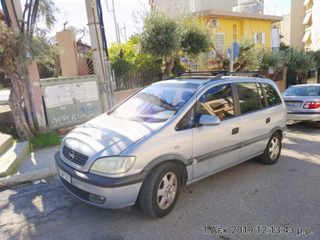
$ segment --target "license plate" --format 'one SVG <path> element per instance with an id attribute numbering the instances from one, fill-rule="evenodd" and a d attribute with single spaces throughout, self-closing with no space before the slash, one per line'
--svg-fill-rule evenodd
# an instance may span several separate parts
<path id="1" fill-rule="evenodd" d="M 67 173 L 64 171 L 60 169 L 59 170 L 59 176 L 69 183 L 71 184 L 71 176 Z"/>
<path id="2" fill-rule="evenodd" d="M 298 103 L 286 103 L 286 106 L 290 108 L 295 108 L 300 106 L 302 104 Z"/>

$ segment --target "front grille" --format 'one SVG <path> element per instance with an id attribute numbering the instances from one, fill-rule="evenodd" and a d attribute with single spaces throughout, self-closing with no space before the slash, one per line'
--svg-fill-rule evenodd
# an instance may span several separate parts
<path id="1" fill-rule="evenodd" d="M 89 193 L 83 190 L 76 187 L 64 180 L 65 179 L 60 178 L 64 186 L 72 193 L 81 199 L 86 200 L 84 201 L 89 201 Z"/>
<path id="2" fill-rule="evenodd" d="M 66 146 L 63 146 L 63 153 L 64 157 L 68 159 L 70 161 L 76 164 L 83 166 L 86 162 L 88 160 L 88 156 L 85 155 L 73 150 L 70 148 Z"/>
<path id="3" fill-rule="evenodd" d="M 60 178 L 64 186 L 73 194 L 79 198 L 83 200 L 88 202 L 92 202 L 96 204 L 102 204 L 105 202 L 105 198 L 101 196 L 90 193 L 79 188 L 71 184 L 62 178 Z"/>

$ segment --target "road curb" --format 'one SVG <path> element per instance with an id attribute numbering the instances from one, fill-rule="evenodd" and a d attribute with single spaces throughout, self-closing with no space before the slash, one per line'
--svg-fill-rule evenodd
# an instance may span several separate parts
<path id="1" fill-rule="evenodd" d="M 57 171 L 56 168 L 52 167 L 53 168 L 47 168 L 39 170 L 31 171 L 27 172 L 22 174 L 12 175 L 5 178 L 0 179 L 0 189 L 3 188 L 10 187 L 19 184 L 27 182 L 30 182 L 47 178 L 52 177 L 57 175 Z"/>

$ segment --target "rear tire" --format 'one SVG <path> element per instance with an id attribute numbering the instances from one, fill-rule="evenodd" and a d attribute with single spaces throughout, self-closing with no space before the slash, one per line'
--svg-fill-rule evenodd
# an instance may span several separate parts
<path id="1" fill-rule="evenodd" d="M 270 138 L 267 145 L 265 150 L 263 154 L 259 157 L 259 161 L 263 163 L 264 164 L 269 164 L 267 165 L 273 164 L 277 162 L 280 156 L 282 147 L 282 138 L 280 133 L 279 132 L 275 132 Z"/>
<path id="2" fill-rule="evenodd" d="M 144 182 L 140 191 L 138 202 L 143 213 L 150 217 L 155 218 L 160 218 L 165 216 L 171 212 L 175 205 L 177 201 L 179 195 L 181 184 L 181 177 L 178 166 L 172 162 L 167 162 L 155 168 L 147 177 Z"/>

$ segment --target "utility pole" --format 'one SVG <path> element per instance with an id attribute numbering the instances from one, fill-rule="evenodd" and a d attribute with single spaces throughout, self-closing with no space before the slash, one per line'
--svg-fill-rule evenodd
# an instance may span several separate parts
<path id="1" fill-rule="evenodd" d="M 231 48 L 230 59 L 230 72 L 233 72 L 234 71 L 233 67 L 234 63 L 234 43 L 232 40 L 231 44 Z"/>
<path id="2" fill-rule="evenodd" d="M 120 32 L 119 27 L 116 16 L 116 12 L 114 2 L 114 0 L 111 0 L 112 5 L 112 9 L 109 9 L 108 3 L 107 0 L 106 0 L 107 10 L 109 12 L 113 13 L 113 17 L 115 32 L 116 36 L 116 40 L 119 44 L 121 41 L 120 36 Z"/>
<path id="3" fill-rule="evenodd" d="M 87 12 L 88 23 L 90 35 L 91 44 L 93 51 L 93 58 L 94 68 L 99 80 L 99 85 L 102 108 L 104 112 L 112 107 L 112 96 L 111 81 L 112 75 L 109 62 L 106 53 L 104 49 L 101 32 L 97 2 L 99 0 L 85 0 L 86 4 Z"/>
<path id="4" fill-rule="evenodd" d="M 123 26 L 120 30 L 121 34 L 121 36 L 123 32 L 123 36 L 124 38 L 126 43 L 128 41 L 127 36 L 126 26 L 124 22 L 123 25 Z"/>

